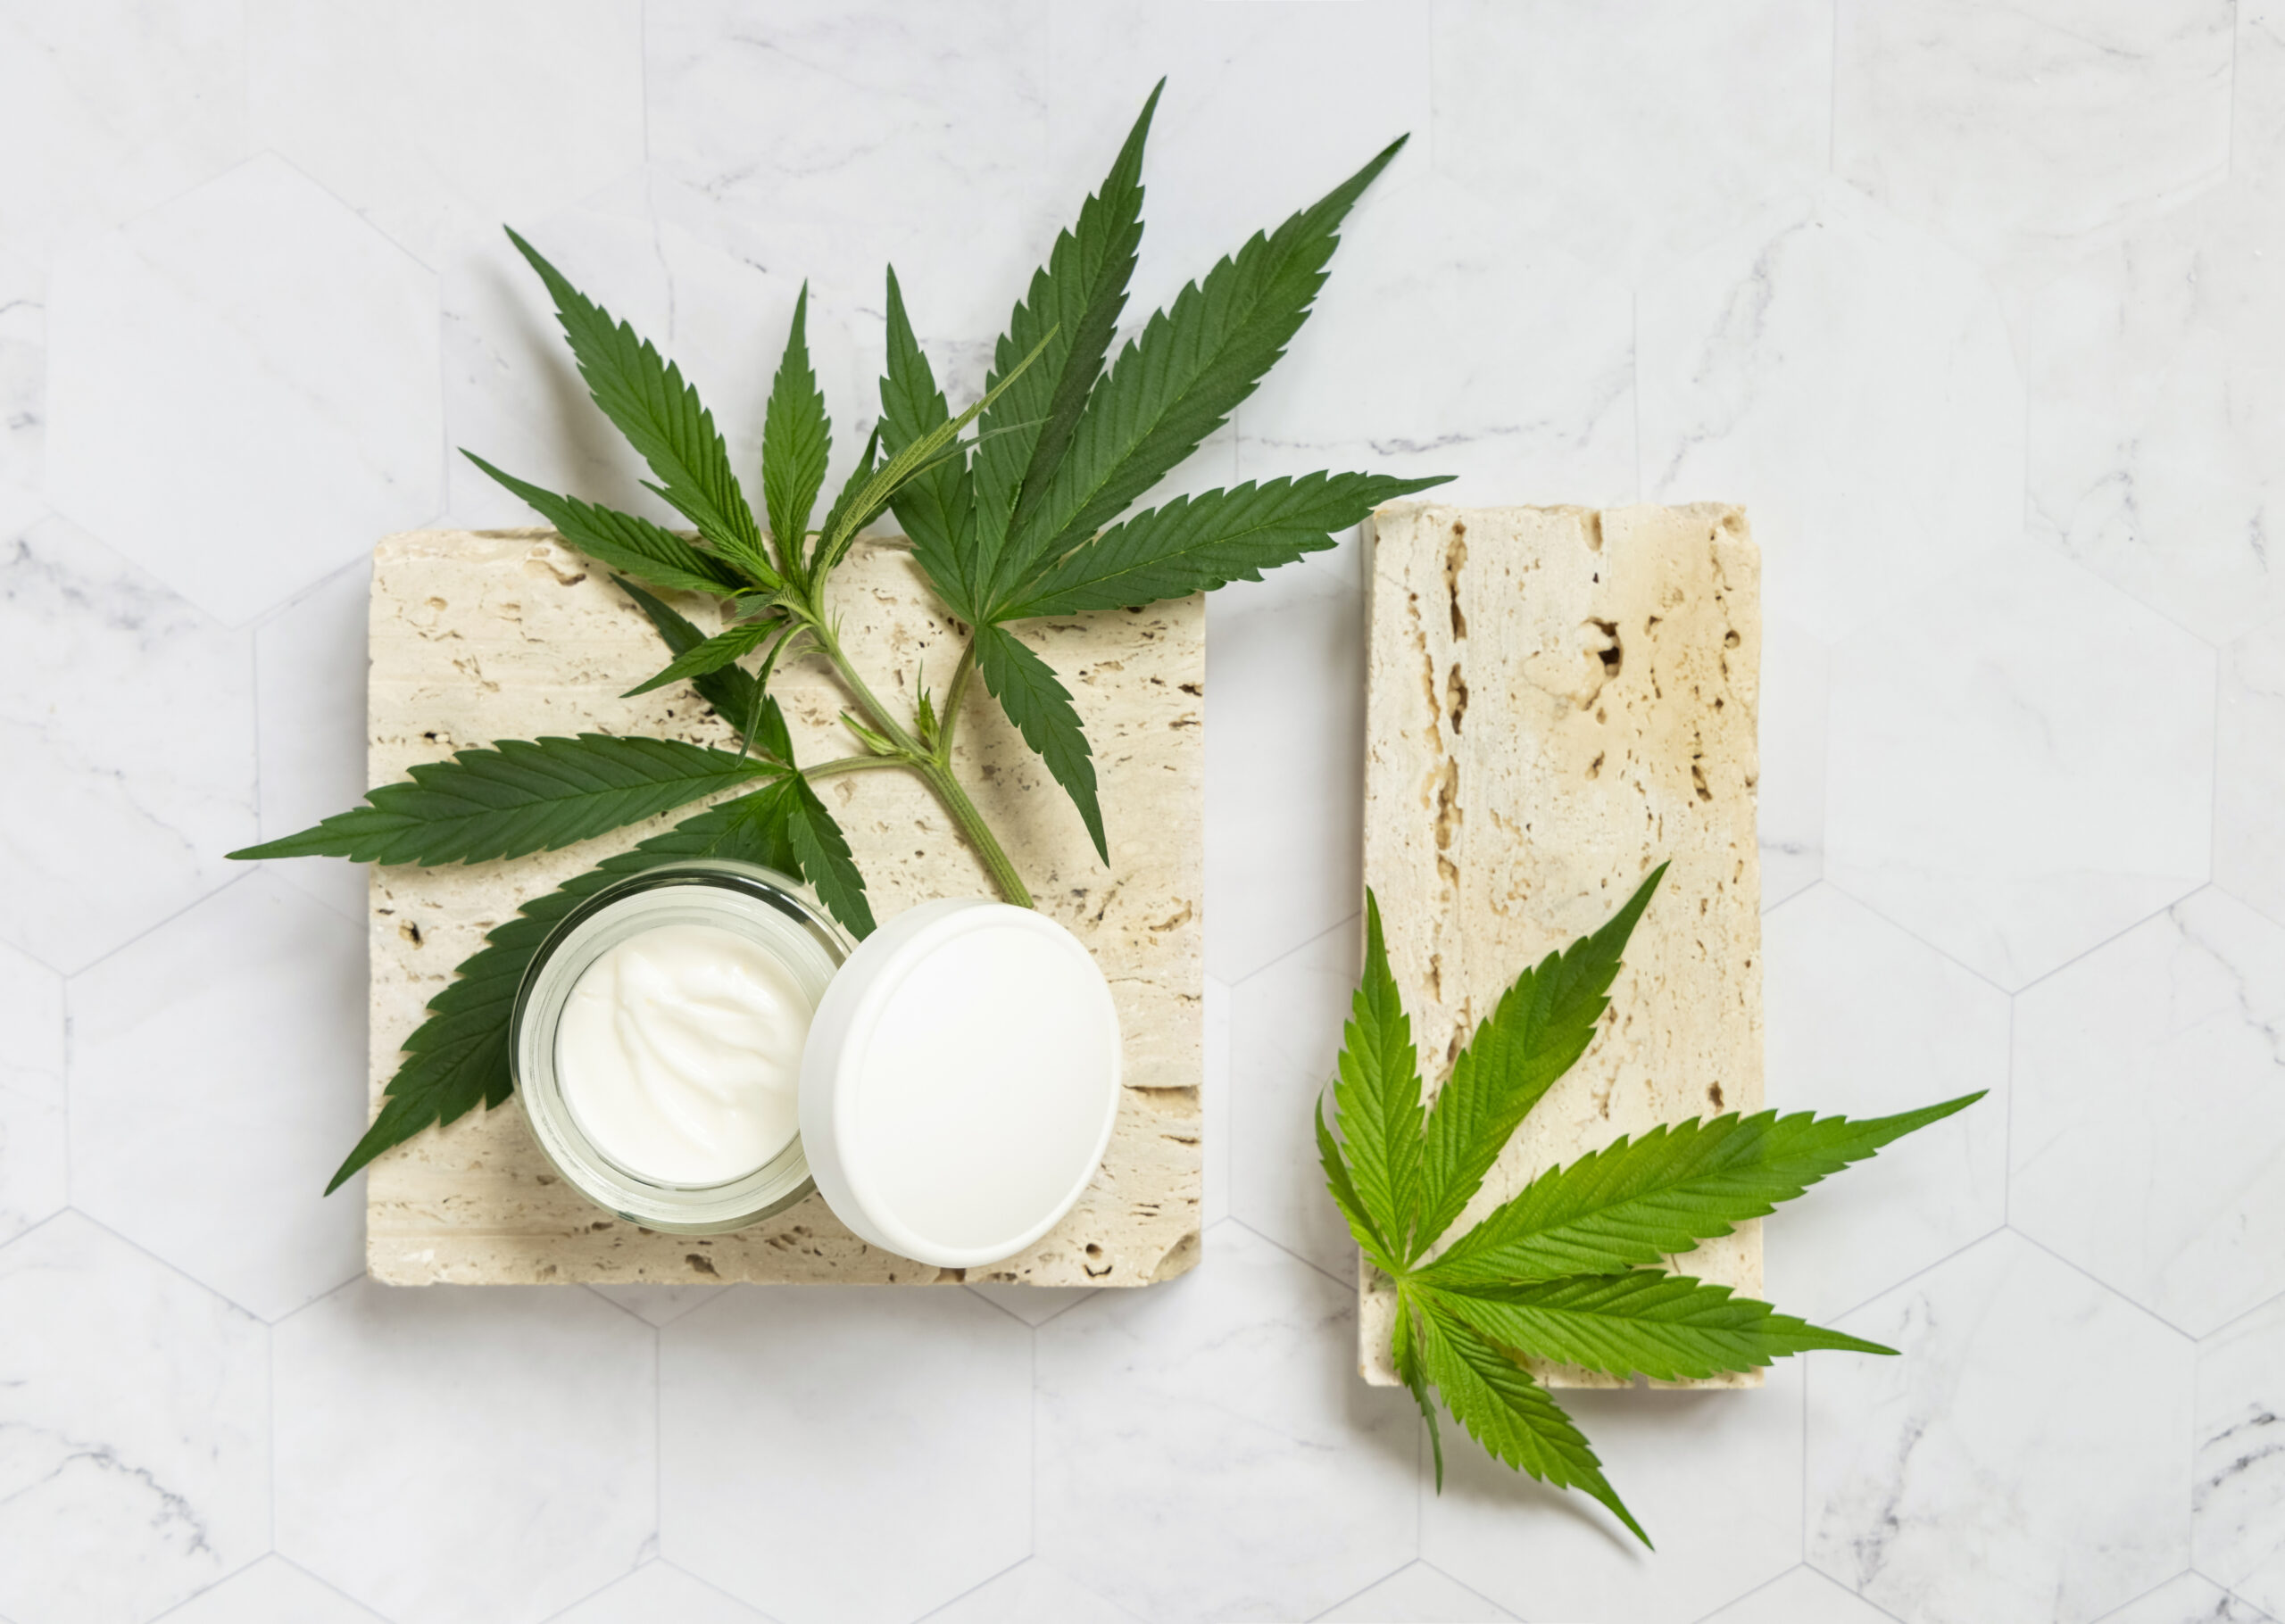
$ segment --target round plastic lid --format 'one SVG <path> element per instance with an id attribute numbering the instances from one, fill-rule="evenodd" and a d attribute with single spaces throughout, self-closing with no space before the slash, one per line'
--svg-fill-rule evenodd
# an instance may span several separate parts
<path id="1" fill-rule="evenodd" d="M 860 943 L 836 974 L 818 1006 L 805 1049 L 800 1087 L 800 1130 L 814 1181 L 834 1212 L 856 1235 L 886 1250 L 939 1267 L 968 1267 L 1001 1260 L 1037 1241 L 1070 1209 L 1094 1174 L 1108 1144 L 1119 1101 L 1121 1048 L 1110 989 L 1086 949 L 1063 927 L 1034 910 L 974 899 L 928 902 L 901 914 Z"/>

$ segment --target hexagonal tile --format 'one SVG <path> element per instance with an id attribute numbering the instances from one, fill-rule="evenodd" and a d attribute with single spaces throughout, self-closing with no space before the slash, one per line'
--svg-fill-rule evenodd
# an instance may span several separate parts
<path id="1" fill-rule="evenodd" d="M 652 1326 L 663 1325 L 690 1312 L 728 1287 L 671 1284 L 596 1284 L 588 1288 Z"/>
<path id="2" fill-rule="evenodd" d="M 1375 185 L 1386 188 L 1426 170 L 1430 128 L 1428 4 L 1422 0 L 1370 0 L 1312 11 L 1304 28 L 1274 8 L 1217 4 L 1212 0 L 1055 6 L 1046 68 L 1045 203 L 1059 226 L 1099 183 L 1155 80 L 1167 80 L 1152 127 L 1144 171 L 1146 228 L 1127 314 L 1132 320 L 1167 302 L 1184 283 L 1203 277 L 1219 259 L 1325 194 L 1393 138 L 1409 132 L 1412 141 Z M 1004 317 L 1010 282 L 993 315 Z"/>
<path id="3" fill-rule="evenodd" d="M 1834 650 L 1825 872 L 1836 884 L 2001 986 L 2018 989 L 2184 894 L 2206 879 L 2211 844 L 2213 652 L 2197 640 L 2066 561 L 2031 550 L 2015 550 L 1884 616 Z"/>
<path id="4" fill-rule="evenodd" d="M 659 1624 L 665 1620 L 676 1624 L 769 1624 L 769 1620 L 710 1586 L 665 1562 L 652 1562 L 552 1620 L 550 1624 Z"/>
<path id="5" fill-rule="evenodd" d="M 400 1624 L 513 1624 L 549 1617 L 633 1568 L 655 1524 L 654 1333 L 588 1292 L 538 1288 L 394 1289 L 361 1280 L 293 1316 L 275 1330 L 278 1503 L 275 1536 L 279 1553 Z"/>
<path id="6" fill-rule="evenodd" d="M 250 874 L 72 981 L 72 1196 L 80 1207 L 263 1318 L 277 1319 L 360 1272 L 363 1266 L 361 1183 L 329 1199 L 320 1192 L 367 1122 L 364 944 L 361 929 L 268 874 Z"/>
<path id="7" fill-rule="evenodd" d="M 1497 0 L 1465 0 L 1435 7 L 1435 162 L 1537 236 L 1632 282 L 1712 239 L 1770 197 L 1813 182 L 1824 172 L 1829 151 L 1832 10 L 1811 0 L 1762 0 L 1715 12 L 1678 0 L 1616 7 L 1514 6 Z"/>
<path id="8" fill-rule="evenodd" d="M 1316 1151 L 1314 1106 L 1334 1071 L 1343 1026 L 1359 979 L 1362 955 L 1360 924 L 1353 916 L 1239 983 L 1232 993 L 1231 1206 L 1234 1215 L 1260 1233 L 1339 1277 L 1347 1278 L 1356 1267 L 1357 1247 L 1325 1189 Z"/>
<path id="9" fill-rule="evenodd" d="M 1068 210 L 1072 212 L 1116 154 L 1116 135 L 1084 170 L 1085 184 L 1042 213 L 1039 193 L 1046 143 L 1044 1 L 956 0 L 916 10 L 874 0 L 847 5 L 830 0 L 702 0 L 702 4 L 650 8 L 644 31 L 649 155 L 664 214 L 738 257 L 813 285 L 830 299 L 862 299 L 877 311 L 885 261 L 896 264 L 910 299 L 962 312 L 962 327 L 996 331 Z M 767 353 L 774 365 L 783 329 Z"/>
<path id="10" fill-rule="evenodd" d="M 49 415 L 46 484 L 50 501 L 202 608 L 236 625 L 355 559 L 385 532 L 416 526 L 435 515 L 439 485 L 437 314 L 435 278 L 305 176 L 266 154 L 59 260 L 49 286 Z"/>
<path id="11" fill-rule="evenodd" d="M 257 628 L 254 636 L 261 838 L 266 841 L 293 833 L 356 804 L 367 788 L 365 744 L 370 562 L 361 562 L 319 584 Z M 361 925 L 367 917 L 368 870 L 344 858 L 279 860 L 270 870 Z"/>
<path id="12" fill-rule="evenodd" d="M 2273 1613 L 2285 1617 L 2285 1534 L 2275 1511 L 2285 1493 L 2285 1451 L 2276 1436 L 2285 1416 L 2285 1299 L 2279 1299 L 2205 1341 L 2198 1352 L 2193 1555 L 2198 1570 Z"/>
<path id="13" fill-rule="evenodd" d="M 2285 0 L 2239 0 L 2232 79 L 2233 126 L 2229 162 L 2233 190 L 2239 185 L 2273 198 L 2285 180 Z"/>
<path id="14" fill-rule="evenodd" d="M 7 1032 L 7 1049 L 0 1057 L 0 1244 L 5 1243 L 62 1208 L 67 1200 L 65 1057 L 65 1014 L 62 982 L 47 969 L 12 949 L 0 945 L 0 1032 Z"/>
<path id="15" fill-rule="evenodd" d="M 1781 616 L 1768 618 L 1764 626 L 1759 717 L 1760 773 L 1757 788 L 1757 832 L 1764 910 L 1772 908 L 1823 877 L 1830 653 L 1825 645 L 1792 619 Z"/>
<path id="16" fill-rule="evenodd" d="M 2285 428 L 2285 322 L 2273 294 L 2274 266 L 2285 242 L 2285 207 L 2256 206 L 2234 186 L 2081 259 L 2040 294 L 2029 319 L 2030 502 L 2033 530 L 2191 630 L 2218 642 L 2285 611 L 2285 574 L 2271 560 L 2271 537 L 2285 525 L 2272 484 L 2271 449 Z"/>
<path id="17" fill-rule="evenodd" d="M 796 248 L 784 244 L 765 257 L 742 261 L 659 216 L 660 186 L 636 177 L 518 229 L 583 290 L 653 343 L 681 368 L 714 414 L 752 500 L 759 504 L 758 464 L 768 377 L 780 352 L 804 270 Z M 587 395 L 539 280 L 502 234 L 478 237 L 445 261 L 442 277 L 446 441 L 531 482 L 671 523 L 685 523 L 642 485 L 651 473 Z M 852 431 L 877 410 L 876 360 L 860 364 L 848 319 L 828 298 L 812 294 L 806 335 L 835 433 L 836 467 L 851 465 L 862 443 Z M 447 522 L 475 527 L 535 524 L 536 515 L 456 452 L 449 457 Z M 878 318 L 867 322 L 868 342 L 877 343 Z M 908 282 L 908 298 L 924 297 Z"/>
<path id="18" fill-rule="evenodd" d="M 1987 1099 L 1897 1144 L 1812 1190 L 1804 1211 L 1788 1208 L 1766 1222 L 1770 1296 L 1787 1311 L 1823 1324 L 2000 1226 L 2006 1219 L 2009 1004 L 2007 996 L 1829 886 L 1819 886 L 1767 916 L 1764 932 L 1767 1098 L 1772 1106 L 1864 1117 L 1902 1111 L 1983 1089 Z"/>
<path id="19" fill-rule="evenodd" d="M 2016 1235 L 2003 1230 L 1846 1318 L 1840 1329 L 1900 1349 L 1899 1359 L 1823 1355 L 1809 1385 L 1807 1456 L 1808 1560 L 1822 1570 L 1899 1617 L 1953 1619 L 2050 1618 L 2057 1624 L 2082 1624 L 2184 1568 L 2189 1558 L 2189 1461 L 2181 1445 L 2190 1426 L 2191 1346 L 2188 1340 Z"/>
<path id="20" fill-rule="evenodd" d="M 1363 599 L 1356 587 L 1304 562 L 1273 574 L 1258 584 L 1221 589 L 1208 601 L 1206 781 L 1207 969 L 1230 987 L 1357 912 L 1361 895 L 1365 633 Z"/>
<path id="21" fill-rule="evenodd" d="M 0 800 L 0 935 L 65 973 L 79 969 L 225 882 L 233 871 L 221 856 L 255 834 L 251 656 L 246 638 L 226 630 L 64 521 L 50 517 L 0 526 L 0 737 L 6 737 L 11 792 Z M 89 860 L 62 861 L 65 849 Z"/>
<path id="22" fill-rule="evenodd" d="M 1790 1360 L 1774 1367 L 1761 1388 L 1722 1391 L 1572 1391 L 1560 1400 L 1588 1438 L 1615 1487 L 1658 1545 L 1656 1555 L 1644 1551 L 1600 1508 L 1580 1496 L 1548 1488 L 1500 1465 L 1446 1422 L 1446 1480 L 1442 1495 L 1423 1497 L 1422 1555 L 1477 1591 L 1523 1617 L 1624 1618 L 1631 1624 L 1686 1624 L 1800 1561 L 1801 1366 Z"/>
<path id="23" fill-rule="evenodd" d="M 2183 1574 L 2116 1612 L 2105 1616 L 2102 1624 L 2272 1624 L 2267 1617 L 2198 1574 Z"/>
<path id="24" fill-rule="evenodd" d="M 150 1619 L 259 1555 L 267 1545 L 271 1493 L 267 1332 L 259 1322 L 78 1214 L 67 1213 L 0 1250 L 0 1429 L 11 1439 L 0 1471 L 0 1547 L 14 1554 L 0 1567 L 0 1610 L 25 1624 L 71 1619 Z"/>
<path id="25" fill-rule="evenodd" d="M 1645 499 L 1673 502 L 1715 499 L 1745 503 L 1764 556 L 1766 606 L 1830 640 L 2021 531 L 2023 396 L 1998 299 L 1973 265 L 1835 184 L 1773 209 L 1701 254 L 1665 270 L 1641 289 L 1638 328 L 1641 452 Z"/>
<path id="26" fill-rule="evenodd" d="M 1458 475 L 1433 500 L 1474 504 L 1568 501 L 1600 505 L 1629 500 L 1634 492 L 1633 299 L 1621 285 L 1596 278 L 1549 250 L 1512 218 L 1448 179 L 1433 174 L 1375 186 L 1350 218 L 1309 324 L 1241 414 L 1238 469 L 1253 480 L 1326 468 L 1410 476 Z"/>
<path id="27" fill-rule="evenodd" d="M 2285 1288 L 2285 1255 L 2273 1242 L 2285 1225 L 2285 931 L 2212 889 L 2200 891 L 2023 993 L 2016 998 L 2009 1214 L 2013 1225 L 2194 1336 L 2204 1334 Z"/>
<path id="28" fill-rule="evenodd" d="M 1034 1560 L 1025 1562 L 926 1616 L 925 1624 L 1137 1624 L 1135 1615 L 1094 1594 L 1045 1563 Z"/>
<path id="29" fill-rule="evenodd" d="M 434 0 L 419 7 L 340 4 L 313 10 L 277 0 L 253 0 L 248 17 L 249 111 L 256 137 L 337 195 L 424 262 L 435 267 L 453 243 L 571 202 L 644 159 L 641 7 L 633 0 L 524 0 L 475 8 Z"/>
<path id="30" fill-rule="evenodd" d="M 1037 1332 L 1036 1548 L 1039 1557 L 1141 1616 L 1214 1620 L 1310 1617 L 1412 1557 L 1417 1415 L 1402 1392 L 1364 1388 L 1354 1375 L 1355 1291 L 1329 1279 L 1235 1223 L 1225 1222 L 1206 1237 L 1205 1261 L 1188 1276 L 1146 1291 L 1107 1291 Z"/>
<path id="31" fill-rule="evenodd" d="M 2214 878 L 2216 884 L 2281 924 L 2285 924 L 2285 827 L 2275 813 L 2285 801 L 2285 620 L 2240 641 L 2221 653 L 2216 748 Z"/>
<path id="32" fill-rule="evenodd" d="M 130 0 L 40 0 L 11 6 L 0 19 L 0 141 L 9 151 L 40 153 L 41 162 L 13 165 L 0 179 L 0 214 L 10 245 L 43 261 L 62 243 L 133 215 L 216 174 L 245 153 L 244 35 L 238 0 L 191 0 L 154 9 Z"/>
<path id="33" fill-rule="evenodd" d="M 1028 1326 L 1037 1326 L 1095 1295 L 1097 1288 L 1086 1287 L 1034 1287 L 1003 1281 L 976 1280 L 967 1282 L 965 1288 Z"/>
<path id="34" fill-rule="evenodd" d="M 2041 259 L 2072 248 L 2092 235 L 2165 209 L 2221 178 L 2229 158 L 2233 9 L 2223 0 L 2156 8 L 2124 0 L 2037 0 L 1999 10 L 1963 0 L 1843 0 L 1839 9 L 1833 147 L 1837 171 L 1899 212 L 1941 229 L 1989 260 Z"/>
<path id="35" fill-rule="evenodd" d="M 1710 1616 L 1704 1624 L 1888 1624 L 1889 1616 L 1805 1565 L 1796 1569 Z"/>
<path id="36" fill-rule="evenodd" d="M 878 1624 L 911 1619 L 976 1586 L 1028 1554 L 1031 1498 L 1028 1424 L 1031 1332 L 964 1291 L 791 1288 L 728 1293 L 661 1330 L 661 1551 L 665 1557 L 786 1624 Z M 881 1530 L 894 1529 L 893 1561 L 879 1561 Z"/>
<path id="37" fill-rule="evenodd" d="M 1319 1617 L 1328 1624 L 1354 1620 L 1358 1624 L 1506 1624 L 1514 1617 L 1425 1562 L 1416 1562 Z"/>
<path id="38" fill-rule="evenodd" d="M 166 1615 L 170 1624 L 386 1624 L 380 1617 L 280 1558 L 271 1554 Z"/>
<path id="39" fill-rule="evenodd" d="M 46 420 L 46 277 L 42 271 L 14 256 L 0 251 L 0 479 L 32 490 L 40 477 Z"/>

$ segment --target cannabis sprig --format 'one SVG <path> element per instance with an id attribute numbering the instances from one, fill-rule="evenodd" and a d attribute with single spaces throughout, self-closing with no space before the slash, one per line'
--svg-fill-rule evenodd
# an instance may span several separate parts
<path id="1" fill-rule="evenodd" d="M 1537 1479 L 1591 1495 L 1648 1547 L 1649 1537 L 1611 1487 L 1586 1438 L 1520 1361 L 1533 1356 L 1626 1379 L 1686 1380 L 1762 1368 L 1777 1358 L 1819 1348 L 1890 1355 L 1894 1350 L 1797 1319 L 1665 1267 L 1666 1261 L 1801 1195 L 1811 1184 L 1982 1098 L 1981 1092 L 1897 1115 L 1861 1121 L 1765 1112 L 1664 1125 L 1547 1172 L 1448 1246 L 1438 1247 L 1525 1117 L 1592 1043 L 1628 940 L 1666 871 L 1661 864 L 1602 928 L 1522 974 L 1473 1035 L 1432 1106 L 1425 1106 L 1417 1053 L 1388 957 L 1376 899 L 1367 892 L 1366 960 L 1333 1086 L 1334 1123 L 1317 1106 L 1315 1132 L 1329 1190 L 1367 1261 L 1395 1286 L 1392 1363 L 1427 1424 L 1440 1491 L 1444 1463 L 1434 1397 L 1491 1455 Z"/>
<path id="2" fill-rule="evenodd" d="M 648 487 L 688 523 L 688 533 L 540 487 L 463 452 L 616 578 L 672 656 L 629 696 L 686 680 L 740 739 L 736 751 L 600 734 L 499 742 L 425 765 L 310 830 L 231 854 L 244 859 L 328 855 L 380 863 L 437 864 L 511 858 L 562 848 L 718 795 L 730 798 L 522 907 L 430 1004 L 372 1125 L 328 1189 L 411 1134 L 509 1097 L 507 1032 L 516 986 L 550 923 L 609 878 L 704 848 L 799 874 L 855 935 L 874 928 L 863 877 L 816 783 L 882 767 L 920 776 L 1011 902 L 1029 906 L 1030 891 L 953 771 L 955 739 L 970 684 L 982 685 L 1072 800 L 1099 858 L 1110 853 L 1091 750 L 1068 688 L 1012 627 L 1027 619 L 1134 608 L 1250 579 L 1323 548 L 1382 503 L 1444 480 L 1323 472 L 1208 492 L 1121 518 L 1250 395 L 1307 318 L 1349 210 L 1404 145 L 1395 141 L 1324 197 L 1222 260 L 1110 356 L 1142 236 L 1142 160 L 1162 86 L 1151 95 L 1109 170 L 1015 305 L 979 399 L 954 413 L 918 343 L 893 269 L 887 271 L 885 357 L 878 419 L 820 522 L 810 524 L 827 486 L 834 430 L 807 347 L 807 286 L 797 299 L 765 410 L 757 511 L 713 416 L 672 360 L 577 287 L 523 236 L 507 234 L 542 281 L 592 399 L 650 468 Z M 959 659 L 935 698 L 924 685 L 910 717 L 885 706 L 841 647 L 828 584 L 861 531 L 892 510 L 933 589 L 968 631 Z M 804 655 L 823 660 L 847 692 L 856 754 L 797 763 L 771 675 Z M 704 630 L 658 593 L 700 594 L 715 603 L 720 624 Z"/>

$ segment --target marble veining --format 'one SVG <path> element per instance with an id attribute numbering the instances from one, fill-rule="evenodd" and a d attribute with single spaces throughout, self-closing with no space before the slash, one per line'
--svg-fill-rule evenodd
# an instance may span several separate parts
<path id="1" fill-rule="evenodd" d="M 2285 983 L 2285 588 L 2276 452 L 2285 412 L 2285 0 L 502 0 L 482 6 L 281 0 L 0 0 L 0 1617 L 13 1624 L 328 1624 L 1131 1620 L 1516 1618 L 1586 1624 L 2265 1624 L 2285 1618 L 2285 1298 L 2276 990 Z M 843 468 L 874 415 L 885 260 L 954 397 L 980 387 L 1006 309 L 1163 72 L 1141 261 L 1119 341 L 1182 286 L 1408 129 L 1413 139 L 1347 225 L 1315 321 L 1161 496 L 1330 465 L 1458 474 L 1454 501 L 1741 501 L 1766 553 L 1760 816 L 1772 1103 L 1864 1112 L 1990 1087 L 1984 1104 L 1824 1187 L 1766 1226 L 1771 1295 L 1905 1349 L 1895 1361 L 1816 1355 L 1756 1393 L 1595 1395 L 1580 1413 L 1661 1549 L 1641 1557 L 1591 1512 L 1456 1457 L 1441 1499 L 1402 1398 L 1355 1382 L 1350 1250 L 1315 1188 L 1303 1109 L 1328 1065 L 1358 944 L 1364 554 L 1357 540 L 1214 598 L 1207 613 L 1204 1255 L 1190 1278 L 1139 1293 L 974 1287 L 896 1297 L 679 1286 L 397 1292 L 355 1281 L 356 1196 L 316 1196 L 360 1110 L 362 877 L 344 864 L 237 869 L 220 853 L 337 808 L 362 787 L 362 556 L 389 529 L 529 521 L 456 447 L 540 482 L 664 517 L 582 390 L 507 220 L 684 364 L 752 483 L 770 369 L 802 281 Z M 764 1445 L 790 1451 L 806 1503 L 764 1471 Z"/>

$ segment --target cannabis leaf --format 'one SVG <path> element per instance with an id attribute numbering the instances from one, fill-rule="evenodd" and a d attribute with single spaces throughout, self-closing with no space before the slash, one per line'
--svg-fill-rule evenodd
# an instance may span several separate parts
<path id="1" fill-rule="evenodd" d="M 1333 1087 L 1336 1124 L 1318 1106 L 1315 1131 L 1329 1191 L 1367 1258 L 1397 1290 L 1392 1359 L 1428 1424 L 1440 1490 L 1444 1467 L 1432 1388 L 1456 1421 L 1495 1458 L 1541 1480 L 1591 1494 L 1648 1545 L 1649 1539 L 1606 1479 L 1592 1447 L 1521 1361 L 1533 1356 L 1629 1379 L 1698 1380 L 1818 1348 L 1887 1355 L 1896 1350 L 1805 1322 L 1719 1286 L 1665 1271 L 1667 1259 L 1799 1195 L 1812 1182 L 1976 1101 L 1982 1093 L 1865 1122 L 1767 1112 L 1668 1124 L 1545 1172 L 1436 1255 L 1427 1256 L 1466 1206 L 1524 1117 L 1592 1043 L 1626 944 L 1666 870 L 1661 865 L 1602 928 L 1522 974 L 1477 1029 L 1433 1106 L 1423 1113 L 1416 1053 L 1387 955 L 1376 899 L 1367 893 L 1366 961 Z"/>
<path id="2" fill-rule="evenodd" d="M 670 740 L 588 734 L 573 738 L 546 737 L 459 751 L 448 760 L 413 766 L 411 783 L 388 783 L 369 792 L 367 803 L 296 834 L 228 854 L 237 860 L 332 855 L 366 863 L 435 865 L 518 857 L 568 846 L 782 769 L 719 750 Z"/>
<path id="3" fill-rule="evenodd" d="M 1010 903 L 1030 905 L 1029 889 L 952 771 L 967 686 L 981 683 L 1076 808 L 1099 858 L 1110 860 L 1093 755 L 1068 686 L 1010 624 L 1136 607 L 1249 579 L 1329 545 L 1379 504 L 1442 480 L 1317 472 L 1181 497 L 1120 522 L 1124 510 L 1179 463 L 1251 394 L 1307 319 L 1348 211 L 1403 144 L 1392 144 L 1324 197 L 1205 271 L 1109 360 L 1142 242 L 1142 159 L 1163 86 L 1151 93 L 1099 186 L 1031 278 L 993 350 L 982 396 L 955 411 L 920 346 L 894 271 L 887 271 L 881 414 L 814 533 L 810 525 L 832 470 L 833 428 L 808 344 L 809 287 L 796 299 L 765 408 L 757 515 L 714 417 L 677 366 L 511 229 L 509 237 L 539 278 L 594 403 L 650 467 L 652 490 L 694 527 L 694 535 L 531 484 L 468 452 L 470 460 L 605 568 L 661 636 L 670 659 L 628 696 L 686 680 L 741 740 L 735 753 L 677 742 L 600 736 L 506 742 L 421 766 L 337 818 L 233 856 L 344 855 L 375 862 L 459 862 L 520 855 L 592 838 L 714 794 L 737 795 L 594 873 L 703 837 L 805 878 L 835 917 L 860 936 L 874 928 L 861 871 L 815 781 L 877 767 L 910 771 L 925 781 Z M 506 1097 L 506 1023 L 530 928 L 588 877 L 527 907 L 439 996 L 347 1172 L 427 1124 Z M 830 580 L 858 535 L 893 510 L 923 572 L 968 640 L 934 693 L 921 673 L 909 717 L 885 705 L 842 649 Z M 1344 1209 L 1372 1255 L 1399 1268 L 1427 1240 L 1423 1223 L 1475 1188 L 1470 1178 L 1405 1148 L 1421 1123 L 1419 1089 L 1408 1047 L 1359 1087 L 1390 1090 L 1369 1191 L 1350 1193 Z M 841 683 L 860 753 L 798 768 L 771 675 L 794 658 L 819 660 Z M 720 630 L 704 632 L 661 592 L 701 593 L 720 606 Z M 1383 1233 L 1378 1201 L 1400 1195 L 1403 1222 Z M 1342 1155 L 1326 1131 L 1328 1169 Z"/>

